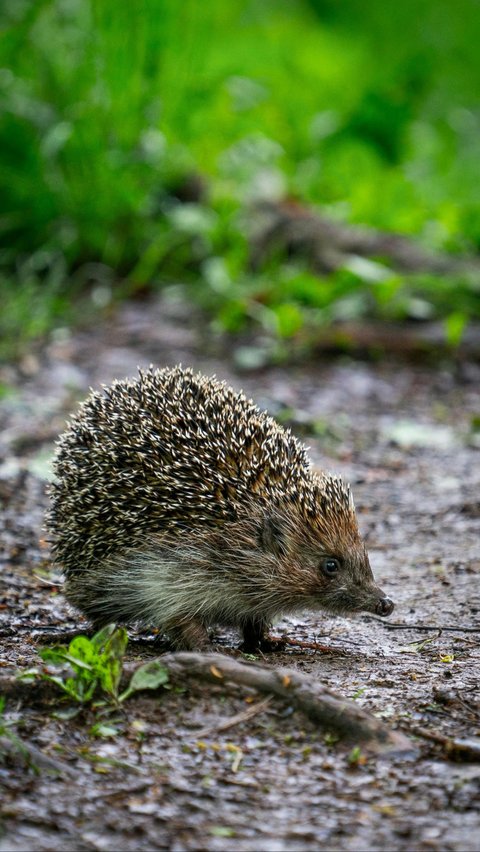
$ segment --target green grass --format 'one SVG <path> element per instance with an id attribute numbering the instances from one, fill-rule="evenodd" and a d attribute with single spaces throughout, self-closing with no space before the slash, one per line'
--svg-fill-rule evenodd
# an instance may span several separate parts
<path id="1" fill-rule="evenodd" d="M 480 18 L 475 0 L 409 0 L 399 7 L 379 2 L 316 0 L 212 0 L 208 3 L 147 0 L 121 4 L 110 0 L 5 0 L 0 13 L 0 282 L 7 301 L 1 332 L 19 342 L 40 336 L 65 316 L 76 293 L 93 288 L 87 269 L 94 263 L 122 294 L 174 280 L 186 281 L 219 324 L 232 329 L 253 318 L 283 337 L 295 334 L 307 322 L 330 320 L 347 308 L 359 315 L 408 316 L 412 300 L 424 299 L 436 317 L 480 315 L 476 283 L 448 279 L 438 287 L 431 280 L 392 277 L 382 289 L 344 270 L 324 282 L 278 257 L 255 278 L 248 270 L 243 209 L 258 193 L 288 193 L 340 220 L 363 223 L 416 236 L 434 250 L 473 251 L 480 249 L 480 112 L 478 108 Z M 210 198 L 202 204 L 179 206 L 173 202 L 174 189 L 193 171 L 206 176 Z M 394 302 L 383 296 L 390 286 Z M 35 315 L 26 310 L 34 299 Z"/>

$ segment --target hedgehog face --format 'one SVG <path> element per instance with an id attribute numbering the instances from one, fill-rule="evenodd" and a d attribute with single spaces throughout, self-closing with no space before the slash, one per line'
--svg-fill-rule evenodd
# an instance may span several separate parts
<path id="1" fill-rule="evenodd" d="M 260 529 L 258 540 L 262 549 L 275 554 L 285 589 L 289 590 L 292 602 L 296 601 L 299 607 L 322 609 L 338 614 L 347 614 L 364 611 L 384 616 L 390 615 L 394 607 L 393 603 L 375 583 L 365 545 L 358 531 L 354 510 L 352 506 L 332 518 L 332 512 L 306 520 L 290 508 L 288 514 L 285 510 L 267 514 Z"/>
<path id="2" fill-rule="evenodd" d="M 348 553 L 342 554 L 336 549 L 333 554 L 322 552 L 315 566 L 318 576 L 318 590 L 314 596 L 321 608 L 339 614 L 345 614 L 362 611 L 371 612 L 383 616 L 389 616 L 393 610 L 393 603 L 376 584 L 374 578 L 364 544 L 360 540 L 356 548 L 349 548 Z"/>

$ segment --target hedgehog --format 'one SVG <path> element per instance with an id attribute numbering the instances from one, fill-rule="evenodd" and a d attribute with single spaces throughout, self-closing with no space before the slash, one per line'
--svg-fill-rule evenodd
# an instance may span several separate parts
<path id="1" fill-rule="evenodd" d="M 119 380 L 90 393 L 58 440 L 47 525 L 51 535 L 53 559 L 64 570 L 66 598 L 98 628 L 110 622 L 153 626 L 178 649 L 206 649 L 210 646 L 209 628 L 219 625 L 241 629 L 244 649 L 253 650 L 266 643 L 272 620 L 290 613 L 313 610 L 342 614 L 364 611 L 387 617 L 395 605 L 375 583 L 364 542 L 360 534 L 350 488 L 339 477 L 313 468 L 304 445 L 243 394 L 214 378 L 179 367 L 139 370 L 139 378 Z"/>

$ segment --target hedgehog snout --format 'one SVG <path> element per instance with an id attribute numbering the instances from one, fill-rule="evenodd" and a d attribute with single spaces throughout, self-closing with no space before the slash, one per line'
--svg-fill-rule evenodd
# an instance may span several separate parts
<path id="1" fill-rule="evenodd" d="M 394 609 L 394 603 L 389 597 L 385 596 L 380 599 L 377 604 L 375 610 L 376 614 L 382 617 L 386 617 L 390 616 Z"/>
<path id="2" fill-rule="evenodd" d="M 364 610 L 382 617 L 386 617 L 390 616 L 394 609 L 394 602 L 385 593 L 382 589 L 375 584 L 369 588 L 366 599 L 364 601 Z"/>

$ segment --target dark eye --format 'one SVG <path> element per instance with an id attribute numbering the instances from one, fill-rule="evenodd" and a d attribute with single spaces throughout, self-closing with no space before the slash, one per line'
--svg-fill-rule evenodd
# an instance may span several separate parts
<path id="1" fill-rule="evenodd" d="M 338 559 L 330 557 L 324 558 L 321 563 L 321 569 L 325 576 L 330 577 L 337 573 L 340 569 L 340 563 Z"/>

